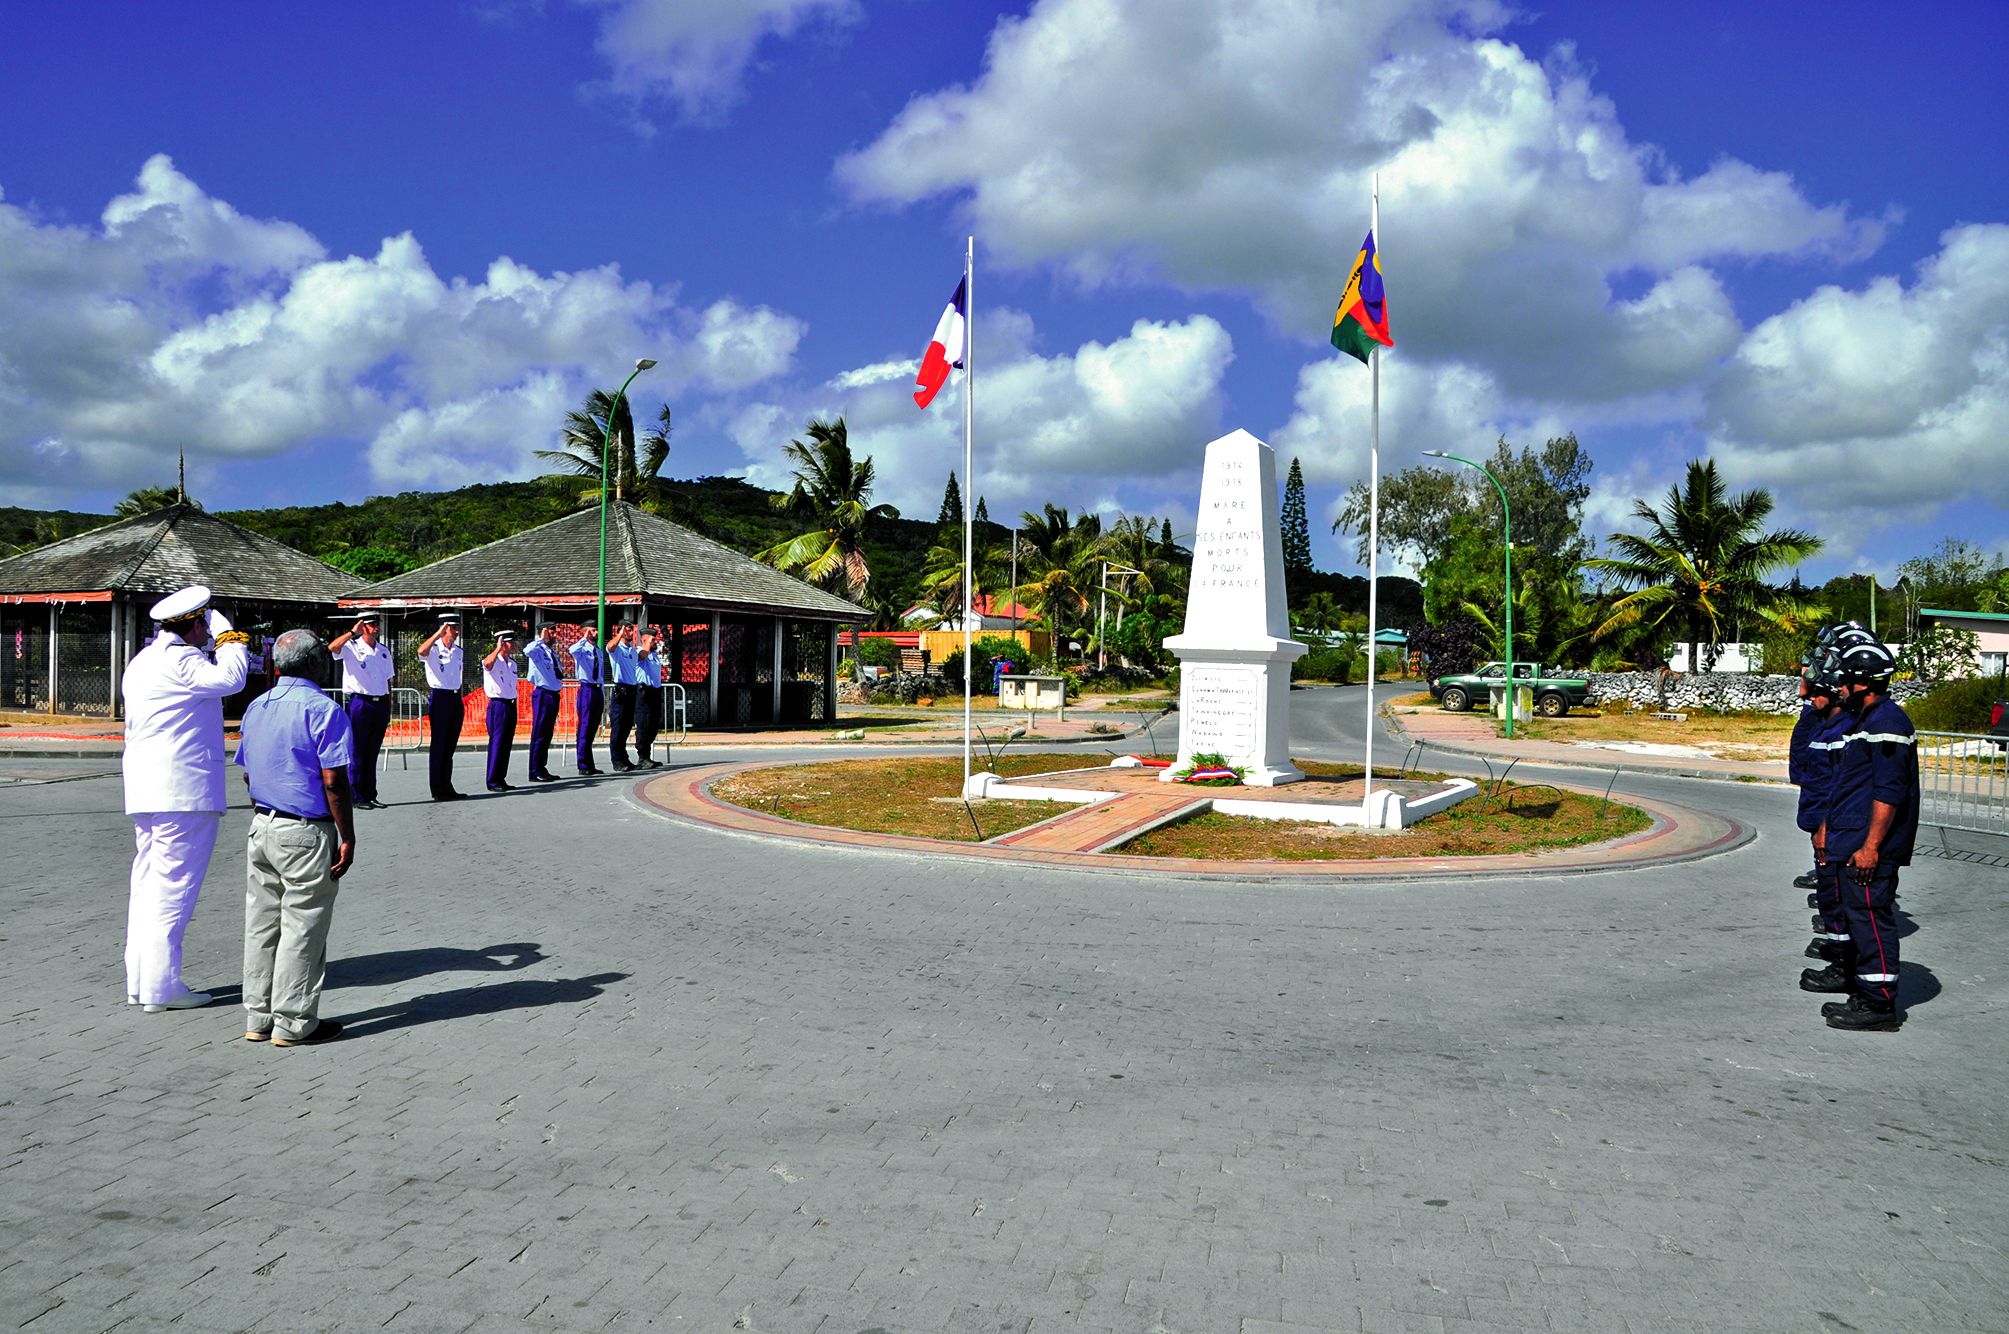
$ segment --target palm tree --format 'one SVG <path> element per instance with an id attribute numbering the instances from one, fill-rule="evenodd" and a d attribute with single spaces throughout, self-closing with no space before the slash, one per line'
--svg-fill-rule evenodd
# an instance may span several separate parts
<path id="1" fill-rule="evenodd" d="M 1065 644 L 1069 626 L 1087 614 L 1097 582 L 1098 564 L 1105 549 L 1100 518 L 1090 513 L 1071 520 L 1068 511 L 1047 502 L 1041 513 L 1023 512 L 1021 525 L 1020 562 L 1023 582 L 1013 591 L 1015 599 L 1032 610 L 1053 635 L 1056 658 Z"/>
<path id="2" fill-rule="evenodd" d="M 176 489 L 157 486 L 145 486 L 131 492 L 115 505 L 114 517 L 123 518 L 147 514 L 182 502 Z M 197 509 L 201 508 L 200 503 L 190 499 L 185 502 Z"/>
<path id="3" fill-rule="evenodd" d="M 794 485 L 788 495 L 774 497 L 776 508 L 809 520 L 813 528 L 755 554 L 757 559 L 822 586 L 842 590 L 855 602 L 865 598 L 871 576 L 864 548 L 864 535 L 872 519 L 898 518 L 897 508 L 869 503 L 876 469 L 870 456 L 854 461 L 844 418 L 834 420 L 811 419 L 806 428 L 807 442 L 792 439 L 783 452 L 793 465 Z"/>
<path id="4" fill-rule="evenodd" d="M 926 553 L 919 586 L 923 598 L 941 621 L 960 620 L 965 604 L 963 581 L 964 554 L 959 533 L 944 533 L 949 540 L 935 542 Z M 972 546 L 973 588 L 977 596 L 993 593 L 1006 580 L 1000 577 L 1006 566 L 1001 549 L 978 533 Z"/>
<path id="5" fill-rule="evenodd" d="M 1713 460 L 1690 462 L 1683 486 L 1669 489 L 1662 510 L 1635 499 L 1632 514 L 1648 526 L 1646 534 L 1614 533 L 1609 541 L 1617 556 L 1587 559 L 1585 568 L 1608 576 L 1618 587 L 1632 590 L 1612 603 L 1612 614 L 1592 632 L 1597 637 L 1636 626 L 1683 629 L 1703 661 L 1703 669 L 1712 671 L 1728 626 L 1750 618 L 1776 624 L 1784 617 L 1812 614 L 1806 598 L 1768 584 L 1767 578 L 1816 554 L 1824 544 L 1819 537 L 1801 530 L 1761 531 L 1775 504 L 1769 492 L 1758 488 L 1729 497 Z"/>
<path id="6" fill-rule="evenodd" d="M 1298 622 L 1304 629 L 1320 634 L 1327 633 L 1338 625 L 1342 614 L 1335 598 L 1330 592 L 1320 591 L 1307 596 L 1298 614 Z"/>
<path id="7" fill-rule="evenodd" d="M 1134 575 L 1120 576 L 1125 601 L 1132 596 L 1164 595 L 1173 596 L 1184 593 L 1190 574 L 1190 564 L 1178 560 L 1168 553 L 1166 545 L 1152 519 L 1141 514 L 1120 518 L 1106 535 L 1103 552 L 1111 561 L 1139 572 Z"/>
<path id="8" fill-rule="evenodd" d="M 672 412 L 666 404 L 659 409 L 658 426 L 643 437 L 638 450 L 629 400 L 624 396 L 614 417 L 611 442 L 607 438 L 608 414 L 614 407 L 612 394 L 598 388 L 590 393 L 581 408 L 568 413 L 561 435 L 562 449 L 534 451 L 538 457 L 556 465 L 561 472 L 594 479 L 594 486 L 579 493 L 582 504 L 599 502 L 603 444 L 607 448 L 608 484 L 613 500 L 625 499 L 648 508 L 661 497 L 658 475 L 668 456 Z"/>

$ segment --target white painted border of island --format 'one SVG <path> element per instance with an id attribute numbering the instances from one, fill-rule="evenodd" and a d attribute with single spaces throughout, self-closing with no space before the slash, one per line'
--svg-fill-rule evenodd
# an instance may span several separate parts
<path id="1" fill-rule="evenodd" d="M 1193 787 L 1194 796 L 1218 813 L 1262 819 L 1321 823 L 1338 826 L 1356 826 L 1381 832 L 1395 833 L 1477 794 L 1480 787 L 1470 779 L 1448 778 L 1438 791 L 1410 799 L 1392 790 L 1378 789 L 1364 805 L 1240 799 L 1228 795 L 1233 789 Z M 1015 783 L 989 772 L 972 773 L 962 793 L 966 798 L 1053 801 L 1084 805 L 1110 800 L 1120 793 L 1097 789 L 1074 789 L 1061 786 Z M 1121 756 L 1111 762 L 1109 768 L 1143 767 L 1135 756 Z M 1058 779 L 1083 770 L 1066 770 L 1029 777 Z"/>

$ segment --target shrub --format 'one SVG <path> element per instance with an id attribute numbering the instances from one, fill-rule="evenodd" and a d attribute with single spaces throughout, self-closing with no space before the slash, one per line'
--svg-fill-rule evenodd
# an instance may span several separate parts
<path id="1" fill-rule="evenodd" d="M 1991 707 L 2003 688 L 2000 677 L 1982 676 L 1951 681 L 1907 703 L 1906 707 L 1915 727 L 1921 730 L 1948 732 L 1985 732 L 1989 726 Z"/>
<path id="2" fill-rule="evenodd" d="M 995 694 L 993 665 L 1001 657 L 1011 661 L 1017 674 L 1024 674 L 1032 670 L 1031 655 L 1026 646 L 1009 637 L 994 635 L 978 635 L 972 639 L 971 652 L 978 665 L 977 672 L 972 681 L 972 693 Z M 960 688 L 962 681 L 962 651 L 958 648 L 945 658 L 938 668 L 942 675 Z"/>
<path id="3" fill-rule="evenodd" d="M 1315 648 L 1294 661 L 1291 666 L 1291 679 L 1296 682 L 1301 680 L 1327 682 L 1343 685 L 1349 682 L 1358 656 L 1343 650 L 1327 648 Z"/>
<path id="4" fill-rule="evenodd" d="M 899 663 L 899 653 L 897 647 L 889 640 L 881 638 L 865 638 L 859 643 L 858 654 L 860 662 L 866 666 L 889 667 L 897 667 Z"/>

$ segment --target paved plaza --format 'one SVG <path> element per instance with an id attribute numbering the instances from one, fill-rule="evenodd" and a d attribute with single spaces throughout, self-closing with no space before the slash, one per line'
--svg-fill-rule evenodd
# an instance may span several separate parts
<path id="1" fill-rule="evenodd" d="M 337 909 L 326 1014 L 347 1026 L 335 1044 L 283 1051 L 244 1043 L 235 1004 L 148 1017 L 122 1004 L 120 954 L 131 838 L 116 778 L 96 759 L 0 760 L 0 1328 L 254 1330 L 1264 1331 L 2002 1330 L 2009 1327 L 2009 934 L 2002 869 L 1925 857 L 1904 878 L 1907 1025 L 1898 1035 L 1832 1032 L 1795 984 L 1807 935 L 1790 792 L 1770 786 L 1627 774 L 1620 787 L 1748 821 L 1759 838 L 1703 861 L 1617 872 L 1372 884 L 1193 882 L 764 840 L 667 818 L 610 778 L 433 806 L 422 769 L 392 763 Z M 188 939 L 187 978 L 236 999 L 246 810 L 232 812 Z M 1347 755 L 1359 690 L 1326 692 L 1299 721 L 1304 754 Z"/>

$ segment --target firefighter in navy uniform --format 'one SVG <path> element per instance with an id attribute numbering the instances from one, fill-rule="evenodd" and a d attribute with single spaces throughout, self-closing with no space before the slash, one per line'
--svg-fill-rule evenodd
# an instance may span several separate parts
<path id="1" fill-rule="evenodd" d="M 1854 719 L 1840 708 L 1839 652 L 1831 647 L 1822 649 L 1803 674 L 1801 687 L 1807 698 L 1807 715 L 1812 721 L 1795 780 L 1800 786 L 1798 824 L 1811 840 L 1816 888 L 1809 900 L 1815 908 L 1812 939 L 1805 951 L 1807 957 L 1823 960 L 1840 969 L 1831 979 L 1827 970 L 1803 972 L 1802 985 L 1814 989 L 1827 980 L 1845 980 L 1851 939 L 1840 901 L 1837 864 L 1825 856 L 1821 836 L 1832 797 L 1834 757 Z"/>
<path id="2" fill-rule="evenodd" d="M 1799 690 L 1802 707 L 1789 741 L 1789 782 L 1802 788 L 1802 812 L 1806 809 L 1805 789 L 1809 774 L 1817 768 L 1824 780 L 1827 771 L 1825 766 L 1811 766 L 1809 747 L 1820 724 L 1823 709 L 1815 707 L 1810 698 L 1808 672 L 1830 649 L 1852 642 L 1871 641 L 1874 637 L 1854 620 L 1822 628 L 1817 635 L 1807 662 L 1803 664 Z M 1818 910 L 1820 867 L 1817 857 L 1813 868 L 1794 879 L 1794 886 L 1808 891 L 1807 907 Z M 1821 924 L 1816 919 L 1817 933 Z"/>
<path id="3" fill-rule="evenodd" d="M 1851 644 L 1838 653 L 1842 707 L 1851 721 L 1833 752 L 1834 776 L 1821 840 L 1825 858 L 1837 866 L 1840 901 L 1851 936 L 1851 965 L 1802 978 L 1810 990 L 1847 992 L 1848 1000 L 1824 1005 L 1822 1012 L 1830 1027 L 1863 1031 L 1896 1031 L 1903 1019 L 1898 1007 L 1899 953 L 1894 906 L 1900 866 L 1909 865 L 1919 817 L 1919 784 L 1915 732 L 1907 715 L 1886 693 L 1895 662 L 1887 646 L 1875 642 Z"/>

